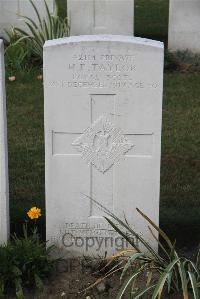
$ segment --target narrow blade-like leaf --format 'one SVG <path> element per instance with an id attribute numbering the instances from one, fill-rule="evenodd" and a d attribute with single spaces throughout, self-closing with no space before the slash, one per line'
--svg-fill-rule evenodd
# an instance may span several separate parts
<path id="1" fill-rule="evenodd" d="M 136 293 L 132 298 L 131 296 L 131 299 L 135 299 L 144 298 L 142 296 L 146 293 L 153 289 L 155 286 L 156 285 L 152 285 L 150 286 L 149 286 Z"/>
<path id="2" fill-rule="evenodd" d="M 199 291 L 197 285 L 197 281 L 195 276 L 194 273 L 190 272 L 188 272 L 192 287 L 194 298 L 194 299 L 198 299 L 200 298 L 199 295 Z"/>
<path id="3" fill-rule="evenodd" d="M 177 258 L 171 262 L 165 270 L 163 274 L 161 275 L 159 280 L 155 288 L 154 292 L 152 296 L 152 299 L 157 299 L 155 298 L 159 295 L 161 296 L 163 289 L 165 283 L 171 270 L 172 270 L 175 264 L 178 263 L 179 259 L 180 258 Z"/>
<path id="4" fill-rule="evenodd" d="M 142 269 L 141 267 L 137 272 L 133 273 L 130 277 L 127 278 L 120 289 L 120 290 L 116 298 L 117 299 L 121 299 L 124 294 L 126 291 L 128 287 L 135 277 L 136 277 L 141 273 Z"/>

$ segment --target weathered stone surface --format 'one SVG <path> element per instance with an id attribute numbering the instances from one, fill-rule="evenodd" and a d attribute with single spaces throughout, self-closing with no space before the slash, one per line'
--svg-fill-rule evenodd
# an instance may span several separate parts
<path id="1" fill-rule="evenodd" d="M 24 25 L 24 22 L 22 16 L 26 16 L 31 18 L 37 23 L 38 23 L 38 19 L 36 14 L 32 6 L 29 1 L 25 0 L 0 0 L 0 35 L 1 37 L 5 36 L 4 28 L 5 29 L 10 29 L 12 25 L 13 26 L 18 27 L 22 29 L 27 29 L 26 25 Z M 38 9 L 40 16 L 42 17 L 46 16 L 46 12 L 44 4 L 44 1 L 38 0 L 33 0 L 34 3 Z M 54 0 L 46 0 L 46 2 L 49 8 L 50 12 L 54 12 L 54 4 L 55 6 Z"/>
<path id="2" fill-rule="evenodd" d="M 8 186 L 8 162 L 7 141 L 7 131 L 6 108 L 6 103 L 5 84 L 5 80 L 4 57 L 4 51 L 3 42 L 4 41 L 0 40 L 0 244 L 3 244 L 7 242 L 9 235 L 9 209 Z"/>
<path id="3" fill-rule="evenodd" d="M 71 35 L 98 34 L 112 34 L 133 35 L 134 21 L 134 0 L 72 0 L 68 0 L 68 16 L 70 20 L 70 27 Z"/>
<path id="4" fill-rule="evenodd" d="M 193 52 L 200 52 L 200 0 L 170 0 L 169 19 L 168 45 L 169 49 L 173 51 L 180 50 L 189 50 Z"/>
<path id="5" fill-rule="evenodd" d="M 162 104 L 163 60 L 163 43 L 125 36 L 97 35 L 65 38 L 46 42 L 44 49 L 44 81 L 45 103 L 45 136 L 46 170 L 46 218 L 47 240 L 51 243 L 55 242 L 64 252 L 76 255 L 86 254 L 91 255 L 104 255 L 106 250 L 109 254 L 126 246 L 126 242 L 117 236 L 104 219 L 104 206 L 122 219 L 125 214 L 128 221 L 138 232 L 143 234 L 156 248 L 156 244 L 147 228 L 146 222 L 136 211 L 136 206 L 146 213 L 157 225 L 159 221 L 159 190 Z M 99 209 L 91 198 L 98 202 L 103 207 Z"/>

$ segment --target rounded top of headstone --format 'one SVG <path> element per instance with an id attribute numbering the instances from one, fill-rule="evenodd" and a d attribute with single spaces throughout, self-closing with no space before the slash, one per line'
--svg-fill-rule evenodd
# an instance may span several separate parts
<path id="1" fill-rule="evenodd" d="M 153 47 L 155 48 L 159 48 L 163 49 L 164 48 L 164 44 L 162 42 L 144 38 L 135 37 L 119 35 L 83 35 L 79 36 L 73 36 L 62 38 L 45 41 L 44 48 L 55 46 L 65 45 L 70 44 L 84 42 L 116 42 L 136 44 L 140 45 Z"/>

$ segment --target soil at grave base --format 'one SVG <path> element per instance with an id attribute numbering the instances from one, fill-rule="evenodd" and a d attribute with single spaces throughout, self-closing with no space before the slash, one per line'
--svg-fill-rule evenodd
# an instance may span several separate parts
<path id="1" fill-rule="evenodd" d="M 76 259 L 76 260 L 67 261 L 63 262 L 59 265 L 58 270 L 45 285 L 43 292 L 33 294 L 30 290 L 25 290 L 25 299 L 67 299 L 115 299 L 119 290 L 120 284 L 120 275 L 116 274 L 111 277 L 98 285 L 90 289 L 84 290 L 87 288 L 95 282 L 96 282 L 98 278 L 103 277 L 103 273 L 101 276 L 96 272 L 97 266 L 97 261 L 93 261 L 88 264 L 82 264 L 82 261 Z M 182 295 L 175 294 L 173 295 L 163 295 L 162 299 L 183 299 Z M 14 296 L 9 295 L 4 298 L 7 299 L 14 299 Z M 143 296 L 142 299 L 150 299 L 150 296 Z M 129 296 L 124 296 L 123 299 L 129 299 Z M 141 283 L 142 285 L 142 278 Z"/>

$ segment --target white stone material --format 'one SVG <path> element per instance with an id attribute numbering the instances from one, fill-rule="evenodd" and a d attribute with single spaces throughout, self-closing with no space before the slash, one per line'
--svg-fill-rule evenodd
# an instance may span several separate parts
<path id="1" fill-rule="evenodd" d="M 105 212 L 96 206 L 93 199 L 123 219 L 125 214 L 129 223 L 156 247 L 156 242 L 152 237 L 143 218 L 136 211 L 137 206 L 155 222 L 159 224 L 159 197 L 162 103 L 163 81 L 163 44 L 159 42 L 126 36 L 100 35 L 67 38 L 47 41 L 44 47 L 44 85 L 45 107 L 45 149 L 46 181 L 46 223 L 47 239 L 50 244 L 55 242 L 64 252 L 74 255 L 104 255 L 106 251 L 110 254 L 126 245 L 106 222 L 104 218 Z"/>
<path id="2" fill-rule="evenodd" d="M 5 80 L 4 57 L 4 51 L 3 42 L 4 41 L 0 40 L 0 244 L 3 244 L 7 242 L 9 237 L 9 209 L 8 186 L 8 162 L 7 141 L 7 131 L 6 108 L 6 103 L 5 84 Z"/>
<path id="3" fill-rule="evenodd" d="M 22 29 L 27 29 L 27 27 L 24 23 L 22 16 L 26 16 L 32 18 L 37 24 L 38 22 L 37 16 L 29 0 L 0 0 L 0 37 L 5 36 L 4 28 L 5 29 L 9 30 L 12 26 L 18 27 Z M 45 17 L 46 15 L 46 11 L 43 0 L 33 0 L 33 2 L 36 6 L 38 9 L 39 13 L 41 17 Z M 54 9 L 54 0 L 46 0 L 46 2 L 48 6 L 51 13 L 53 13 Z"/>
<path id="4" fill-rule="evenodd" d="M 182 50 L 189 50 L 193 52 L 200 52 L 200 0 L 170 0 L 169 19 L 168 43 L 168 48 L 173 51 Z"/>
<path id="5" fill-rule="evenodd" d="M 118 161 L 126 153 L 134 146 L 133 143 L 129 142 L 122 132 L 112 124 L 108 118 L 102 115 L 89 127 L 85 131 L 85 132 L 78 137 L 72 144 L 78 151 L 82 153 L 82 157 L 86 160 L 88 164 L 92 164 L 94 166 L 100 171 L 104 173 Z"/>
<path id="6" fill-rule="evenodd" d="M 70 22 L 70 35 L 101 34 L 112 34 L 133 35 L 134 25 L 134 0 L 68 0 L 67 4 L 68 10 L 68 15 Z"/>

